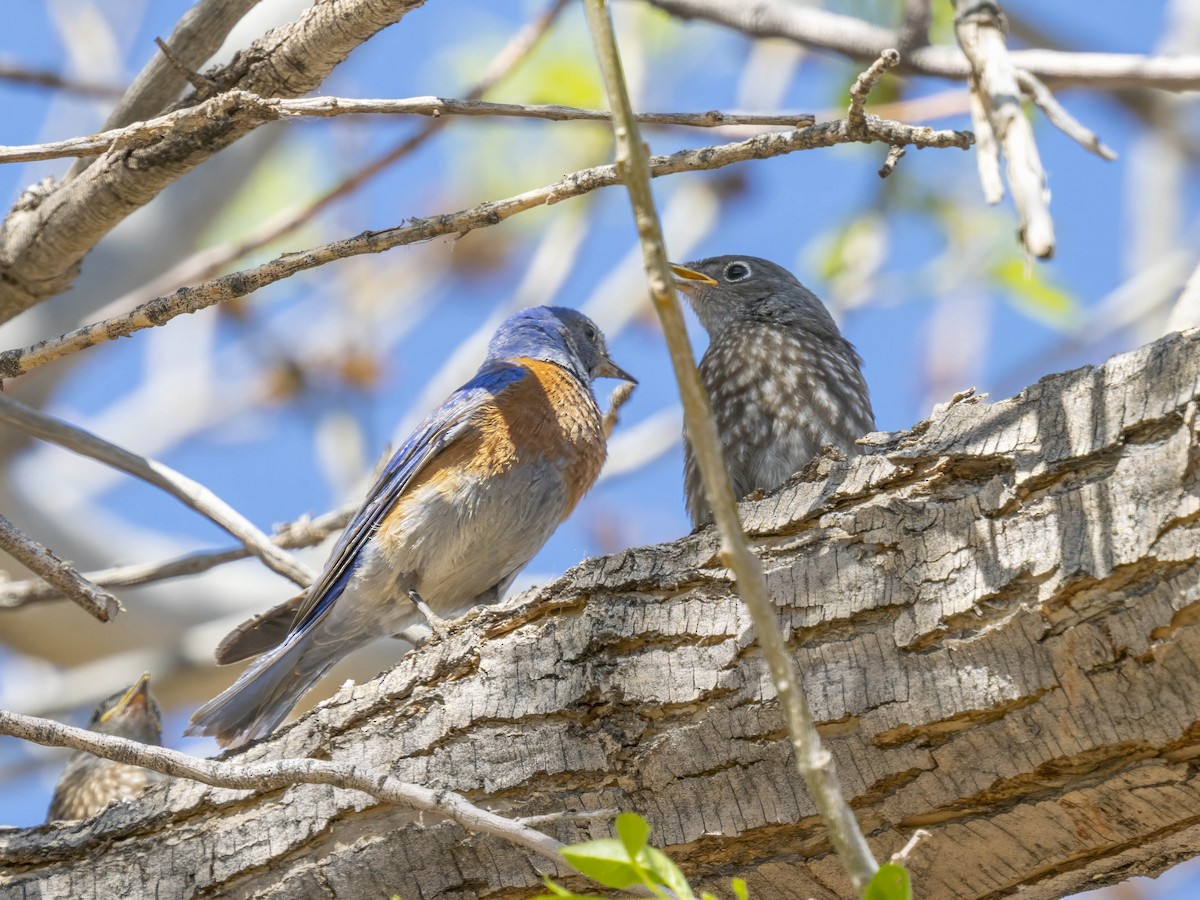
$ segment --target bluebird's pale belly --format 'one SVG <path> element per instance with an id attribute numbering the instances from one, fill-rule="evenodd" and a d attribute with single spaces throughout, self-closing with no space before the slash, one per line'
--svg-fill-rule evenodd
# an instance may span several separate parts
<path id="1" fill-rule="evenodd" d="M 415 590 L 437 615 L 448 618 L 474 605 L 498 601 L 514 577 L 540 549 L 598 475 L 605 456 L 601 417 L 591 393 L 557 366 L 533 360 L 522 360 L 535 376 L 513 389 L 523 394 L 507 407 L 507 417 L 494 411 L 476 418 L 472 428 L 430 463 L 388 513 L 359 558 L 355 576 L 321 628 L 331 636 L 394 634 L 421 620 L 407 594 Z"/>

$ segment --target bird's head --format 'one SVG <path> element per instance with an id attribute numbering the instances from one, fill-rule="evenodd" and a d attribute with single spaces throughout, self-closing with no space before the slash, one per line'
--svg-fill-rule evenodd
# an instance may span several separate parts
<path id="1" fill-rule="evenodd" d="M 114 693 L 99 704 L 94 711 L 88 728 L 93 731 L 119 736 L 149 744 L 160 745 L 162 729 L 160 708 L 149 687 L 150 673 L 145 673 L 126 690 Z"/>
<path id="2" fill-rule="evenodd" d="M 677 289 L 685 294 L 704 328 L 712 337 L 736 323 L 755 323 L 804 329 L 818 336 L 837 335 L 836 325 L 820 300 L 783 267 L 764 259 L 751 256 L 725 255 L 688 262 L 682 265 L 672 264 Z"/>
<path id="3" fill-rule="evenodd" d="M 614 377 L 636 384 L 635 379 L 614 363 L 608 354 L 603 333 L 589 317 L 573 309 L 541 306 L 525 309 L 511 316 L 500 325 L 488 348 L 488 359 L 531 358 L 555 363 L 566 368 L 587 384 L 600 377 Z"/>

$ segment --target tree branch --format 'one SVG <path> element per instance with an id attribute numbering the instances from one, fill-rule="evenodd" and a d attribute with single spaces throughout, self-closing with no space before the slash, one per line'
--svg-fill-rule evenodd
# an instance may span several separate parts
<path id="1" fill-rule="evenodd" d="M 47 746 L 64 747 L 85 751 L 100 757 L 146 768 L 174 777 L 190 779 L 213 787 L 251 791 L 257 794 L 289 788 L 302 784 L 326 785 L 366 793 L 377 800 L 444 816 L 474 832 L 496 835 L 561 866 L 560 842 L 516 820 L 500 816 L 474 805 L 459 794 L 448 790 L 436 790 L 399 780 L 383 771 L 313 759 L 283 759 L 251 764 L 202 760 L 178 751 L 74 727 L 49 720 L 0 710 L 0 733 Z"/>
<path id="2" fill-rule="evenodd" d="M 94 584 L 104 587 L 131 587 L 204 572 L 221 565 L 252 557 L 252 552 L 244 545 L 227 549 L 196 552 L 167 560 L 113 567 L 86 573 L 84 577 Z M 305 517 L 280 527 L 270 539 L 276 545 L 287 550 L 315 546 L 329 536 L 345 528 L 360 504 L 356 502 L 314 518 Z M 29 604 L 60 600 L 63 592 L 39 580 L 0 582 L 0 609 L 18 608 Z"/>
<path id="3" fill-rule="evenodd" d="M 92 616 L 103 622 L 111 621 L 122 608 L 117 598 L 85 577 L 80 575 L 74 567 L 60 559 L 51 551 L 23 533 L 7 518 L 0 514 L 0 548 L 30 570 L 36 573 L 59 594 L 73 601 Z"/>
<path id="4" fill-rule="evenodd" d="M 1086 149 L 1106 160 L 1116 160 L 1117 154 L 1103 143 L 1097 135 L 1072 116 L 1058 101 L 1043 82 L 1030 72 L 1018 69 L 1016 73 L 1017 82 L 1024 91 L 1042 111 L 1050 122 Z"/>
<path id="5" fill-rule="evenodd" d="M 166 138 L 147 148 L 109 151 L 71 181 L 22 196 L 0 227 L 0 323 L 69 287 L 84 257 L 101 238 L 134 211 L 153 199 L 162 189 L 271 118 L 260 110 L 243 116 L 217 114 L 207 118 L 199 131 Z M 266 97 L 298 97 L 315 88 L 356 47 L 421 4 L 424 0 L 346 0 L 311 5 L 295 22 L 269 32 L 212 77 L 223 91 L 235 90 Z"/>
<path id="6" fill-rule="evenodd" d="M 211 246 L 189 256 L 155 279 L 129 292 L 105 308 L 123 311 L 138 306 L 187 284 L 216 278 L 232 262 L 272 243 L 299 228 L 335 202 L 357 190 L 394 164 L 422 146 L 438 132 L 450 119 L 437 117 L 430 119 L 416 132 L 344 177 L 332 186 L 304 204 L 273 216 L 248 237 Z M 553 0 L 544 11 L 521 28 L 495 56 L 480 78 L 466 93 L 466 99 L 477 100 L 514 70 L 537 46 L 566 6 L 568 0 Z"/>
<path id="7" fill-rule="evenodd" d="M 166 42 L 172 55 L 184 65 L 196 71 L 216 52 L 234 27 L 260 0 L 200 0 L 182 16 Z M 155 116 L 178 97 L 188 83 L 163 51 L 153 56 L 124 93 L 104 123 L 103 130 L 107 131 Z M 74 177 L 91 163 L 79 162 L 69 172 L 67 178 Z"/>
<path id="8" fill-rule="evenodd" d="M 863 894 L 878 866 L 841 791 L 832 756 L 822 746 L 801 681 L 778 623 L 762 564 L 751 549 L 738 516 L 737 504 L 725 465 L 715 421 L 692 354 L 653 197 L 650 162 L 627 91 L 620 56 L 605 0 L 585 0 L 586 12 L 611 108 L 619 168 L 629 195 L 642 249 L 648 286 L 665 335 L 684 410 L 685 424 L 702 476 L 705 493 L 721 537 L 721 560 L 731 569 L 738 593 L 750 612 L 759 645 L 768 664 L 778 701 L 783 711 L 797 768 L 803 777 L 832 842 L 857 894 Z M 853 131 L 868 129 L 863 107 L 866 96 L 886 68 L 899 62 L 898 52 L 890 49 L 854 83 L 848 125 Z"/>
<path id="9" fill-rule="evenodd" d="M 782 37 L 810 47 L 835 51 L 861 62 L 875 61 L 885 49 L 902 44 L 900 36 L 890 30 L 853 17 L 779 0 L 756 0 L 752 4 L 722 0 L 646 0 L 652 5 L 682 19 L 704 19 L 757 37 Z M 1080 53 L 1045 50 L 1020 50 L 1009 53 L 1013 64 L 1055 85 L 1069 84 L 1107 90 L 1136 87 L 1183 91 L 1200 89 L 1200 56 L 1151 57 L 1129 54 Z M 905 53 L 900 71 L 966 81 L 972 69 L 960 49 L 947 46 L 918 46 Z"/>
<path id="10" fill-rule="evenodd" d="M 497 224 L 514 215 L 621 183 L 615 167 L 607 165 L 577 171 L 550 185 L 465 210 L 424 219 L 412 219 L 409 224 L 378 232 L 370 232 L 300 252 L 285 254 L 260 266 L 231 274 L 154 299 L 133 310 L 27 347 L 0 353 L 0 380 L 16 377 L 46 363 L 92 346 L 162 324 L 175 317 L 246 295 L 267 285 L 335 260 L 368 253 L 375 253 L 449 234 L 460 235 Z M 974 139 L 970 132 L 938 131 L 866 115 L 863 128 L 851 129 L 847 120 L 820 123 L 807 128 L 758 135 L 742 142 L 681 151 L 669 156 L 651 157 L 651 177 L 716 169 L 739 162 L 846 143 L 873 142 L 924 147 L 970 147 Z"/>
<path id="11" fill-rule="evenodd" d="M 956 32 L 961 46 L 972 67 L 971 89 L 977 96 L 1007 160 L 1007 178 L 1019 219 L 1019 238 L 1029 253 L 1040 260 L 1053 257 L 1055 246 L 1054 224 L 1049 209 L 1049 193 L 1043 168 L 1030 122 L 1024 115 L 1020 101 L 1021 94 L 1015 67 L 1010 59 L 1005 42 L 1003 16 L 999 6 L 989 0 L 953 0 L 956 12 Z"/>
<path id="12" fill-rule="evenodd" d="M 26 406 L 10 398 L 0 396 L 0 420 L 36 437 L 130 474 L 164 490 L 241 541 L 248 551 L 273 570 L 304 588 L 313 582 L 314 572 L 277 546 L 248 520 L 204 486 L 160 462 L 135 454 L 84 430 Z"/>
<path id="13" fill-rule="evenodd" d="M 0 164 L 78 156 L 94 156 L 115 148 L 145 147 L 168 138 L 172 140 L 204 128 L 213 116 L 267 116 L 271 118 L 327 117 L 370 114 L 430 116 L 511 117 L 563 121 L 610 121 L 607 111 L 562 106 L 497 103 L 471 99 L 424 97 L 401 99 L 362 99 L 322 97 L 286 100 L 233 91 L 192 107 L 143 122 L 89 136 L 25 146 L 0 146 Z M 736 125 L 802 127 L 815 123 L 814 115 L 801 113 L 781 114 L 727 113 L 715 110 L 699 113 L 649 113 L 638 116 L 644 124 L 710 128 Z"/>
<path id="14" fill-rule="evenodd" d="M 118 85 L 97 84 L 65 77 L 53 71 L 36 69 L 10 62 L 0 60 L 0 81 L 39 86 L 85 96 L 105 98 L 120 97 L 124 90 Z"/>
<path id="15" fill-rule="evenodd" d="M 1099 365 L 1052 376 L 1003 401 L 960 396 L 910 431 L 869 436 L 865 453 L 846 460 L 824 455 L 764 499 L 740 504 L 792 654 L 805 667 L 813 712 L 856 812 L 881 859 L 902 848 L 918 826 L 931 833 L 907 862 L 919 896 L 1051 900 L 1139 875 L 1156 875 L 1200 847 L 1200 777 L 1195 764 L 1200 738 L 1200 431 L 1200 331 L 1165 339 Z M 585 561 L 553 583 L 454 623 L 446 640 L 422 645 L 368 684 L 351 684 L 236 758 L 238 763 L 316 758 L 458 793 L 496 813 L 541 821 L 555 839 L 568 843 L 609 834 L 568 817 L 579 811 L 622 809 L 641 813 L 696 887 L 724 896 L 732 874 L 747 879 L 751 897 L 843 900 L 854 895 L 796 769 L 783 715 L 712 528 L 672 542 Z M 537 891 L 542 860 L 500 838 L 470 836 L 459 826 L 333 788 L 305 788 L 247 797 L 176 781 L 86 822 L 21 829 L 0 827 L 0 882 L 9 894 L 95 899 L 141 895 L 153 883 L 161 896 L 266 896 L 310 900 L 338 896 L 508 899 Z"/>

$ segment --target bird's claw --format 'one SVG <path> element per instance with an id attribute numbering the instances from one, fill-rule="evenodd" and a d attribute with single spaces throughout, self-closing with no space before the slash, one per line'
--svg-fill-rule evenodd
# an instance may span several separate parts
<path id="1" fill-rule="evenodd" d="M 420 595 L 415 591 L 409 591 L 409 597 L 425 618 L 430 627 L 433 634 L 440 639 L 444 639 L 448 633 L 448 625 L 446 621 L 436 615 Z"/>

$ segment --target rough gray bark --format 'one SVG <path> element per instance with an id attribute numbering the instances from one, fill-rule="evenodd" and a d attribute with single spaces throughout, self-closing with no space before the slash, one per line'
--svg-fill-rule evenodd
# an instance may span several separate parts
<path id="1" fill-rule="evenodd" d="M 1001 403 L 961 398 L 909 432 L 878 436 L 871 453 L 849 462 L 823 457 L 777 493 L 743 508 L 822 729 L 869 839 L 881 858 L 899 848 L 918 825 L 933 831 L 910 861 L 918 894 L 924 898 L 1051 897 L 1161 869 L 1194 854 L 1200 838 L 1200 543 L 1200 453 L 1195 418 L 1200 386 L 1200 333 L 1191 331 L 1092 367 L 1052 377 Z M 717 555 L 715 536 L 707 530 L 674 543 L 587 561 L 553 584 L 458 626 L 447 639 L 411 653 L 375 682 L 344 689 L 314 712 L 243 755 L 246 760 L 312 756 L 388 768 L 400 778 L 463 791 L 476 801 L 515 816 L 607 808 L 637 810 L 696 881 L 720 892 L 739 873 L 760 898 L 847 897 L 847 885 L 793 768 L 768 677 Z M 83 824 L 0 831 L 0 897 L 63 897 L 163 896 L 281 897 L 516 897 L 529 895 L 544 865 L 504 842 L 326 787 L 300 787 L 259 796 L 177 782 Z M 545 826 L 562 841 L 590 837 L 586 822 L 564 820 Z"/>

